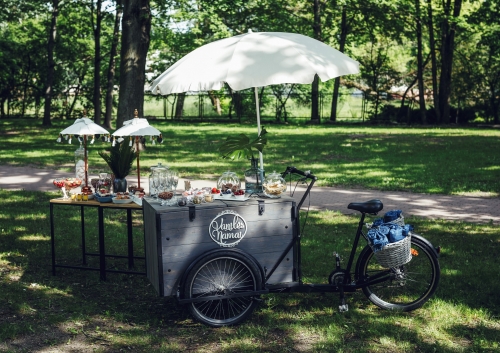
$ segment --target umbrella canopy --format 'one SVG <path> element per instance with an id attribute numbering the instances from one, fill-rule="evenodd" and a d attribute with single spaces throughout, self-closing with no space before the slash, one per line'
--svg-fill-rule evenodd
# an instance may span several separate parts
<path id="1" fill-rule="evenodd" d="M 300 34 L 276 32 L 252 32 L 216 41 L 200 47 L 183 57 L 153 81 L 149 89 L 152 93 L 165 95 L 190 91 L 219 90 L 226 83 L 234 90 L 241 90 L 254 87 L 261 87 L 274 84 L 290 83 L 307 84 L 312 83 L 316 74 L 324 81 L 347 74 L 354 74 L 359 72 L 359 63 L 337 50 L 317 40 Z"/>
<path id="2" fill-rule="evenodd" d="M 60 136 L 62 135 L 69 135 L 69 143 L 71 143 L 71 135 L 77 135 L 82 136 L 83 140 L 84 152 L 84 164 L 85 182 L 85 186 L 81 191 L 90 191 L 90 188 L 88 186 L 88 169 L 87 146 L 87 137 L 97 135 L 109 135 L 108 131 L 92 121 L 92 120 L 86 117 L 81 117 L 83 118 L 76 119 L 74 123 L 70 126 L 60 132 Z M 61 142 L 61 137 L 56 141 Z M 94 139 L 90 142 L 93 143 Z"/>
<path id="3" fill-rule="evenodd" d="M 138 189 L 141 189 L 140 184 L 140 171 L 139 156 L 140 152 L 139 145 L 139 138 L 143 136 L 159 136 L 159 142 L 162 142 L 161 132 L 157 129 L 149 125 L 147 119 L 138 117 L 138 111 L 139 110 L 135 109 L 134 114 L 134 118 L 124 122 L 122 127 L 114 132 L 112 135 L 120 137 L 128 136 L 135 137 L 136 152 L 137 158 L 137 169 L 138 185 Z M 130 140 L 130 146 L 132 146 L 132 140 Z M 153 144 L 156 141 L 152 138 Z M 113 145 L 115 144 L 115 140 L 113 140 Z"/>
<path id="4" fill-rule="evenodd" d="M 70 126 L 63 130 L 60 134 L 63 135 L 78 135 L 83 136 L 81 135 L 89 136 L 87 135 L 106 134 L 110 134 L 107 130 L 96 124 L 90 119 L 86 117 L 76 119 L 74 123 Z"/>
<path id="5" fill-rule="evenodd" d="M 162 133 L 159 130 L 149 125 L 147 119 L 136 117 L 132 119 L 124 122 L 123 126 L 112 134 L 114 136 L 158 136 Z"/>
<path id="6" fill-rule="evenodd" d="M 347 74 L 355 74 L 359 72 L 359 63 L 337 50 L 317 40 L 300 34 L 277 32 L 259 32 L 255 33 L 251 32 L 219 40 L 200 47 L 183 57 L 153 81 L 147 90 L 154 94 L 165 95 L 190 91 L 220 90 L 226 82 L 233 90 L 241 90 L 254 87 L 256 105 L 258 133 L 260 134 L 260 116 L 257 87 L 283 83 L 302 84 L 312 83 L 316 74 L 323 81 Z M 260 165 L 263 170 L 263 162 L 262 153 L 260 153 Z"/>

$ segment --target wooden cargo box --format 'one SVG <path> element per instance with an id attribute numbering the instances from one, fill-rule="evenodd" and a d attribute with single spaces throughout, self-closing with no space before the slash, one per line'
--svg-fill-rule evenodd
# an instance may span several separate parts
<path id="1" fill-rule="evenodd" d="M 265 271 L 270 271 L 286 248 L 293 240 L 296 225 L 295 220 L 295 201 L 288 196 L 277 199 L 251 199 L 244 201 L 216 200 L 212 203 L 205 203 L 188 207 L 162 206 L 156 201 L 149 199 L 143 199 L 147 276 L 161 297 L 176 295 L 179 282 L 189 265 L 207 251 L 227 247 L 240 249 L 252 255 Z M 272 284 L 292 282 L 296 280 L 296 249 L 292 248 L 266 283 Z"/>

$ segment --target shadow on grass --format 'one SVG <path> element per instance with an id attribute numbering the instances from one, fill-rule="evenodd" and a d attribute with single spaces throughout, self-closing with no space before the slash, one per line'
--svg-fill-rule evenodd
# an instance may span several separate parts
<path id="1" fill-rule="evenodd" d="M 399 352 L 456 352 L 462 346 L 479 350 L 494 350 L 500 327 L 496 318 L 500 304 L 497 294 L 499 289 L 492 271 L 498 268 L 497 254 L 500 241 L 499 227 L 409 219 L 424 236 L 443 247 L 441 259 L 442 273 L 440 286 L 434 298 L 422 309 L 409 313 L 394 313 L 376 309 L 360 292 L 348 296 L 350 311 L 344 314 L 337 313 L 338 294 L 276 294 L 263 296 L 263 302 L 250 319 L 238 326 L 213 329 L 194 322 L 183 307 L 177 304 L 176 299 L 159 297 L 145 276 L 108 274 L 108 281 L 100 281 L 98 272 L 58 269 L 56 277 L 51 275 L 50 248 L 49 200 L 57 194 L 21 191 L 9 192 L 0 190 L 0 197 L 3 201 L 0 217 L 0 343 L 0 352 L 18 352 L 48 349 L 79 352 L 95 351 L 174 352 L 190 351 L 199 352 L 326 352 L 330 351 L 365 352 L 376 350 Z M 333 265 L 332 251 L 337 249 L 346 259 L 357 219 L 332 212 L 310 212 L 303 241 L 305 275 L 314 280 L 325 281 Z M 77 264 L 81 261 L 80 238 L 80 221 L 78 208 L 64 207 L 57 210 L 58 261 Z M 124 237 L 124 220 L 122 215 L 110 213 L 106 219 L 107 247 L 115 253 L 126 253 Z M 95 224 L 96 214 L 86 210 L 89 249 L 96 248 L 97 228 Z M 134 219 L 137 255 L 142 252 L 140 215 Z M 109 260 L 111 266 L 126 268 L 126 262 Z M 88 259 L 93 266 L 96 259 Z"/>

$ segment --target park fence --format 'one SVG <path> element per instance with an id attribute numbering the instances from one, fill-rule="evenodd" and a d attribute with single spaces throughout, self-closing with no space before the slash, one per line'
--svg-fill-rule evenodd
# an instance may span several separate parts
<path id="1" fill-rule="evenodd" d="M 250 119 L 254 119 L 256 114 L 254 93 L 223 94 L 219 93 L 197 93 L 175 94 L 167 96 L 157 96 L 149 95 L 145 97 L 144 115 L 150 119 L 180 120 L 215 121 L 227 121 L 240 122 Z M 263 120 L 279 122 L 285 122 L 310 119 L 312 106 L 310 95 L 293 94 L 287 95 L 260 94 L 260 113 Z M 369 105 L 362 92 L 351 94 L 340 94 L 337 105 L 337 121 L 345 121 L 358 122 L 368 119 L 367 112 Z M 320 93 L 318 98 L 318 113 L 322 121 L 330 119 L 332 106 L 332 93 Z"/>

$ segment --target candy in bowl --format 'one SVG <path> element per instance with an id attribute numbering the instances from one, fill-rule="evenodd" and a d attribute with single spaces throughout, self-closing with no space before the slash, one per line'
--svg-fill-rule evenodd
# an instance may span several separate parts
<path id="1" fill-rule="evenodd" d="M 245 197 L 245 190 L 242 189 L 235 191 L 233 194 L 236 199 L 244 199 Z"/>
<path id="2" fill-rule="evenodd" d="M 282 193 L 286 191 L 286 182 L 279 173 L 274 172 L 266 176 L 263 182 L 263 190 L 265 195 L 271 198 L 280 198 Z"/>
<path id="3" fill-rule="evenodd" d="M 223 173 L 221 177 L 218 180 L 217 185 L 217 189 L 220 189 L 222 193 L 227 192 L 225 191 L 229 190 L 233 192 L 240 189 L 241 187 L 241 183 L 236 173 L 229 171 Z"/>

